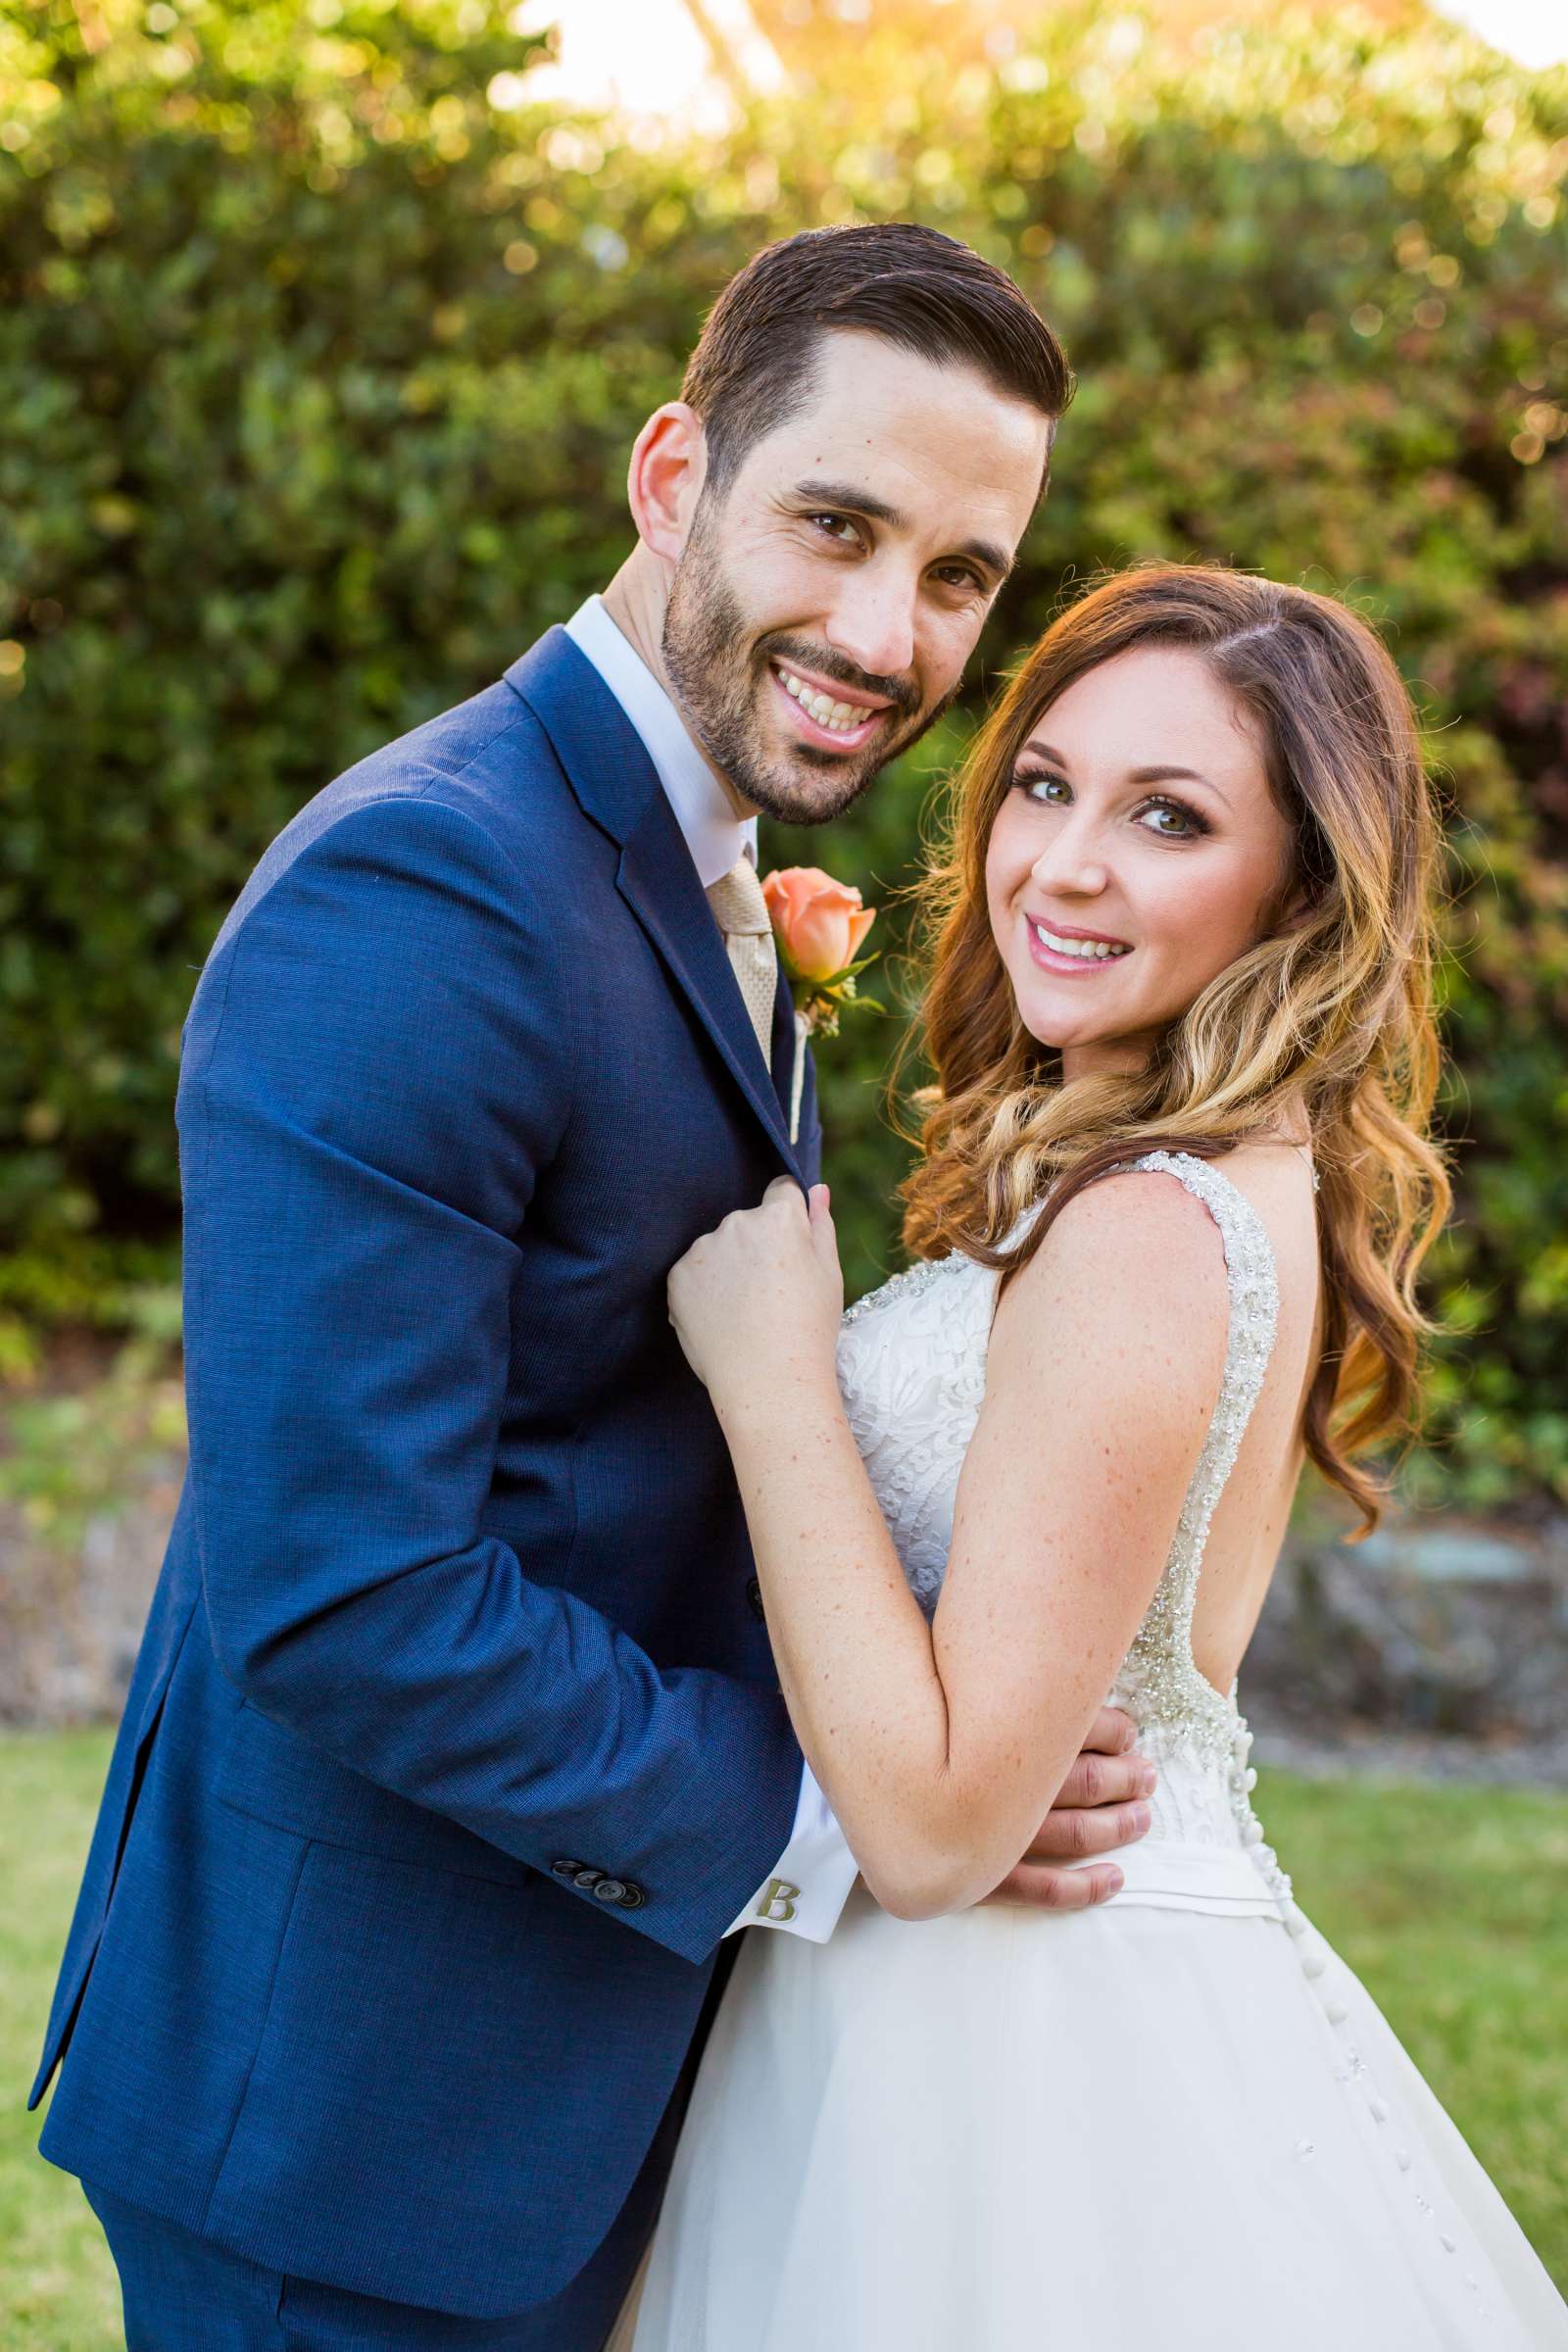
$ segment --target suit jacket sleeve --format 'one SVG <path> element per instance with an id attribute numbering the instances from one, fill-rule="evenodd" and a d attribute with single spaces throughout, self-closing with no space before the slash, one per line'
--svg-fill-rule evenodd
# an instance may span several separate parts
<path id="1" fill-rule="evenodd" d="M 342 1763 L 546 1871 L 561 1857 L 583 1858 L 643 1891 L 643 1907 L 611 1913 L 688 1959 L 705 1957 L 788 1837 L 801 1761 L 777 1692 L 710 1671 L 659 1669 L 631 1639 L 482 1528 L 511 1355 L 519 1226 L 570 1110 L 570 987 L 517 867 L 467 813 L 424 796 L 364 804 L 328 824 L 236 910 L 205 972 L 188 1028 L 179 1110 L 186 1201 L 187 1388 L 205 1601 L 218 1659 L 254 1707 Z"/>

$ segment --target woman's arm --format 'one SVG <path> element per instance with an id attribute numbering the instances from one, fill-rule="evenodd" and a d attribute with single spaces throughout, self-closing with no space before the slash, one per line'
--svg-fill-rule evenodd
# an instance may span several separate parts
<path id="1" fill-rule="evenodd" d="M 932 1626 L 910 1594 L 841 1405 L 834 1361 L 842 1287 L 825 1192 L 806 1202 L 789 1179 L 697 1245 L 671 1275 L 671 1312 L 691 1361 L 708 1384 L 736 1467 L 786 1700 L 798 1737 L 879 1903 L 903 1917 L 925 1917 L 981 1899 L 1016 1861 L 1060 1785 L 1143 1618 L 1162 1571 L 1220 1385 L 1229 1313 L 1220 1235 L 1200 1204 L 1172 1179 L 1141 1171 L 1105 1178 L 1070 1203 L 1000 1307 L 991 1341 L 985 1400 L 961 1474 L 948 1575 Z"/>

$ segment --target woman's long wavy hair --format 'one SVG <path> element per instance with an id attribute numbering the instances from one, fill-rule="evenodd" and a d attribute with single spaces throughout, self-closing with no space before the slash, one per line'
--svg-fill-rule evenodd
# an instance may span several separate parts
<path id="1" fill-rule="evenodd" d="M 916 1094 L 923 1159 L 904 1185 L 906 1246 L 918 1257 L 958 1248 L 1009 1278 L 1029 1260 L 1068 1200 L 1110 1166 L 1154 1146 L 1217 1157 L 1248 1140 L 1278 1133 L 1290 1105 L 1305 1103 L 1318 1172 L 1325 1344 L 1308 1395 L 1302 1438 L 1313 1462 L 1376 1526 L 1386 1487 L 1356 1458 L 1414 1431 L 1422 1342 L 1431 1328 L 1415 1300 L 1416 1273 L 1449 1207 L 1449 1183 L 1428 1127 L 1441 1062 L 1433 1000 L 1440 837 L 1409 697 L 1380 638 L 1348 608 L 1321 595 L 1218 567 L 1150 564 L 1106 578 L 1061 614 L 1020 664 L 960 767 L 947 836 L 934 851 L 918 893 L 928 977 L 916 1035 L 937 1081 Z M 1192 649 L 1250 714 L 1263 746 L 1269 786 L 1292 830 L 1291 872 L 1254 944 L 1208 984 L 1135 1073 L 1062 1079 L 1059 1055 L 1025 1029 L 989 920 L 985 873 L 988 843 L 1021 750 L 1049 706 L 1084 673 L 1131 649 L 1152 645 Z M 1018 1218 L 1050 1189 L 1050 1203 L 1021 1241 L 1007 1245 Z"/>

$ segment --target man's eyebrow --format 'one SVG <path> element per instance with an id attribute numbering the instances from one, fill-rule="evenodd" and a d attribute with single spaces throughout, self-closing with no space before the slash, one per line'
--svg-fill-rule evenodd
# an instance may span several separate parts
<path id="1" fill-rule="evenodd" d="M 905 528 L 908 519 L 905 513 L 861 488 L 813 478 L 797 484 L 797 497 L 820 508 L 846 512 L 885 523 L 894 530 Z M 967 558 L 993 572 L 1001 582 L 1006 578 L 1012 567 L 1012 557 L 993 543 L 971 538 L 951 550 L 949 556 Z"/>
<path id="2" fill-rule="evenodd" d="M 1012 570 L 1013 559 L 993 543 L 972 539 L 962 543 L 951 552 L 957 557 L 966 557 L 990 570 L 1000 582 L 1004 581 Z"/>
<path id="3" fill-rule="evenodd" d="M 1127 781 L 1141 785 L 1176 780 L 1196 781 L 1211 789 L 1226 807 L 1230 807 L 1229 798 L 1213 780 L 1201 772 L 1172 764 L 1158 764 L 1141 767 L 1128 771 Z M 1064 756 L 1053 747 L 1036 739 L 1031 739 L 1021 748 L 1051 761 L 1070 775 L 1070 764 Z"/>

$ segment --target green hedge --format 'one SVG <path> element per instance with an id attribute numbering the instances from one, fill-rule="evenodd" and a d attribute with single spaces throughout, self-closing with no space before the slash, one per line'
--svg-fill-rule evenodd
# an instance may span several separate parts
<path id="1" fill-rule="evenodd" d="M 1439 1372 L 1433 1479 L 1467 1500 L 1568 1496 L 1568 1087 L 1558 1038 L 1568 981 L 1568 501 L 1560 387 L 1568 370 L 1568 258 L 1559 186 L 1568 157 L 1568 74 L 1532 77 L 1447 27 L 1391 35 L 1349 18 L 1168 51 L 1126 17 L 1062 17 L 1007 54 L 957 62 L 935 39 L 867 35 L 837 84 L 767 105 L 730 138 L 649 148 L 529 101 L 530 46 L 487 0 L 12 4 L 0 24 L 0 1308 L 80 1313 L 168 1248 L 176 1222 L 172 1102 L 180 1020 L 214 930 L 264 843 L 336 768 L 480 684 L 612 570 L 624 548 L 623 455 L 645 410 L 670 393 L 707 302 L 756 243 L 803 223 L 865 215 L 929 218 L 1010 265 L 1067 338 L 1082 380 L 1049 500 L 973 672 L 976 700 L 1074 577 L 1140 554 L 1219 557 L 1349 593 L 1384 624 L 1428 711 L 1454 819 L 1451 1127 L 1461 1146 L 1461 1222 L 1438 1265 L 1434 1300 L 1457 1328 Z M 893 1032 L 868 1020 L 827 1052 L 831 1155 L 858 1285 L 893 1255 L 889 1194 L 904 1163 L 871 1089 Z M 926 782 L 962 734 L 959 719 L 828 838 L 775 836 L 774 860 L 820 859 L 884 897 L 906 876 Z"/>

